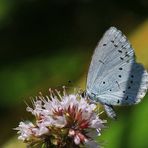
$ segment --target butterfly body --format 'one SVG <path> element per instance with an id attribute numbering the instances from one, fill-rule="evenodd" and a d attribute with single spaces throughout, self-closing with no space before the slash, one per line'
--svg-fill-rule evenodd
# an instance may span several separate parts
<path id="1" fill-rule="evenodd" d="M 111 118 L 115 117 L 115 114 L 112 107 L 113 106 L 131 105 L 139 103 L 144 96 L 145 96 L 148 86 L 148 74 L 147 72 L 142 65 L 136 62 L 135 58 L 135 54 L 133 49 L 131 45 L 127 39 L 122 33 L 122 32 L 118 30 L 114 27 L 110 27 L 105 33 L 103 37 L 98 44 L 94 52 L 90 66 L 87 78 L 87 82 L 86 93 L 92 101 L 99 102 L 105 106 L 106 107 L 104 107 L 107 113 Z M 113 113 L 108 113 L 111 112 Z"/>

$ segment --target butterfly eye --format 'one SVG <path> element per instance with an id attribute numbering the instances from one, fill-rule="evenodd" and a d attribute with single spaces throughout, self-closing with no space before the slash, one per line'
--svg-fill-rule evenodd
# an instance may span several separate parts
<path id="1" fill-rule="evenodd" d="M 81 95 L 83 98 L 86 96 L 86 91 L 83 91 Z"/>

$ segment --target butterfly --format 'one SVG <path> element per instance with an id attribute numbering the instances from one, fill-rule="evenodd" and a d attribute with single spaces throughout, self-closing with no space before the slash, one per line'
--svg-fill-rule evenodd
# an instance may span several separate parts
<path id="1" fill-rule="evenodd" d="M 148 86 L 148 74 L 146 70 L 144 69 L 143 65 L 136 62 L 134 50 L 125 35 L 122 34 L 122 32 L 114 27 L 110 27 L 105 33 L 95 49 L 92 58 L 88 72 L 87 78 L 86 91 L 86 95 L 94 102 L 98 102 L 102 104 L 107 114 L 110 118 L 116 118 L 116 114 L 113 108 L 113 106 L 118 106 L 131 105 L 138 104 L 146 94 Z"/>

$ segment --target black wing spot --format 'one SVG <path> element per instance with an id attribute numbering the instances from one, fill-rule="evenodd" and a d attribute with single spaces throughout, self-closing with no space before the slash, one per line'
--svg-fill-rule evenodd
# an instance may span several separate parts
<path id="1" fill-rule="evenodd" d="M 132 88 L 130 87 L 129 85 L 128 89 Z"/>
<path id="2" fill-rule="evenodd" d="M 134 78 L 134 75 L 131 75 L 132 78 Z"/>
<path id="3" fill-rule="evenodd" d="M 121 100 L 117 100 L 118 105 L 120 101 Z"/>
<path id="4" fill-rule="evenodd" d="M 130 83 L 132 84 L 133 82 L 131 79 Z"/>
<path id="5" fill-rule="evenodd" d="M 118 45 L 114 44 L 114 47 L 118 47 Z"/>
<path id="6" fill-rule="evenodd" d="M 115 43 L 113 42 L 115 41 L 111 40 L 112 43 Z"/>
<path id="7" fill-rule="evenodd" d="M 105 81 L 102 83 L 105 84 Z"/>
<path id="8" fill-rule="evenodd" d="M 121 68 L 120 66 L 119 70 L 123 70 L 122 66 Z"/>
<path id="9" fill-rule="evenodd" d="M 120 57 L 121 60 L 124 60 L 124 58 Z"/>
<path id="10" fill-rule="evenodd" d="M 125 93 L 125 91 L 122 92 Z"/>
<path id="11" fill-rule="evenodd" d="M 111 88 L 110 91 L 112 91 Z"/>
<path id="12" fill-rule="evenodd" d="M 120 78 L 123 76 L 119 75 L 117 76 Z"/>
<path id="13" fill-rule="evenodd" d="M 125 53 L 125 57 L 130 57 L 130 55 Z"/>
<path id="14" fill-rule="evenodd" d="M 108 44 L 103 44 L 103 46 L 106 46 Z"/>
<path id="15" fill-rule="evenodd" d="M 128 100 L 128 96 L 124 99 L 127 100 Z"/>
<path id="16" fill-rule="evenodd" d="M 122 53 L 122 51 L 120 50 L 117 51 L 120 53 Z"/>

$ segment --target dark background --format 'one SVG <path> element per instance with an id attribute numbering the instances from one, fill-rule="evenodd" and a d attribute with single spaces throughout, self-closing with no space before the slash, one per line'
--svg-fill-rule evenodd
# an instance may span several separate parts
<path id="1" fill-rule="evenodd" d="M 0 84 L 0 115 L 1 119 L 0 125 L 1 129 L 0 140 L 0 145 L 5 148 L 24 147 L 24 144 L 18 142 L 16 136 L 16 132 L 11 129 L 16 127 L 21 120 L 31 119 L 31 117 L 25 110 L 26 106 L 24 101 L 30 102 L 29 97 L 38 95 L 38 92 L 43 92 L 44 94 L 48 94 L 48 87 L 56 88 L 63 85 L 69 85 L 68 80 L 72 81 L 72 86 L 81 87 L 84 89 L 88 66 L 91 58 L 92 53 L 98 41 L 106 30 L 111 26 L 115 26 L 123 31 L 126 35 L 130 37 L 132 43 L 136 50 L 137 57 L 148 69 L 148 62 L 147 58 L 148 48 L 148 0 L 109 0 L 111 1 L 102 0 L 48 0 L 0 0 Z M 148 147 L 148 143 L 147 139 L 148 135 L 148 97 L 146 97 L 139 105 L 131 107 L 126 107 L 117 109 L 117 113 L 119 117 L 117 121 L 108 121 L 109 128 L 102 133 L 102 137 L 98 140 L 107 148 L 132 148 L 144 148 Z"/>

